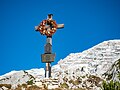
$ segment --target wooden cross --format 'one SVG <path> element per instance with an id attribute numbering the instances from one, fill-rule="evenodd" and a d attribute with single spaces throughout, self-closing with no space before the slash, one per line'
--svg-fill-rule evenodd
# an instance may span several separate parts
<path id="1" fill-rule="evenodd" d="M 52 51 L 52 36 L 56 31 L 58 29 L 64 28 L 64 24 L 56 24 L 56 23 L 52 18 L 53 14 L 48 14 L 48 15 L 47 19 L 42 21 L 40 24 L 41 25 L 35 26 L 35 30 L 40 32 L 42 35 L 46 35 L 47 37 L 45 48 L 45 53 L 43 54 L 41 54 L 41 59 L 43 63 L 46 63 L 45 76 L 47 78 L 51 77 L 51 62 L 54 62 L 55 56 L 54 52 L 53 54 Z"/>

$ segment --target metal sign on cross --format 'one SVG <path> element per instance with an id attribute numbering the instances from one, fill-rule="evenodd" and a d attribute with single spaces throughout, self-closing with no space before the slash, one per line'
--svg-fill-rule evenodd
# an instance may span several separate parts
<path id="1" fill-rule="evenodd" d="M 52 37 L 53 35 L 57 30 L 58 29 L 64 28 L 64 24 L 57 24 L 55 20 L 52 19 L 53 14 L 48 14 L 48 15 L 47 19 L 42 21 L 38 26 L 35 26 L 35 30 L 40 32 L 42 36 L 43 35 L 46 35 L 47 37 L 47 39 L 45 47 L 45 53 L 43 54 L 41 54 L 41 59 L 43 63 L 46 63 L 45 76 L 47 78 L 51 77 L 51 62 L 54 62 L 55 56 L 54 52 L 53 54 L 52 51 Z"/>

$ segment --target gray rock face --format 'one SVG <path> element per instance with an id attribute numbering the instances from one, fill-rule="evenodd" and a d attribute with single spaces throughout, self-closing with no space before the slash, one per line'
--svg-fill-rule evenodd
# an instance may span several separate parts
<path id="1" fill-rule="evenodd" d="M 115 62 L 106 72 L 106 73 L 103 74 L 103 77 L 108 81 L 110 81 L 111 80 L 120 82 L 120 59 L 116 61 Z"/>
<path id="2" fill-rule="evenodd" d="M 73 73 L 78 75 L 78 74 L 82 75 L 87 74 L 97 75 L 100 76 L 106 72 L 114 62 L 120 58 L 120 40 L 112 40 L 108 41 L 105 41 L 89 49 L 84 51 L 81 53 L 72 53 L 65 58 L 60 60 L 57 65 L 53 66 L 52 70 L 54 75 L 52 76 L 57 76 L 58 72 L 62 73 L 67 72 L 69 76 L 70 75 Z"/>

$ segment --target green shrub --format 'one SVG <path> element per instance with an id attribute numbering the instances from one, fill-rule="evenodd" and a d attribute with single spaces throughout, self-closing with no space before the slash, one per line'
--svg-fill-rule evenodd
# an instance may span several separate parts
<path id="1" fill-rule="evenodd" d="M 102 86 L 102 90 L 120 90 L 120 82 L 116 82 L 110 81 L 109 83 L 105 81 L 103 81 Z"/>
<path id="2" fill-rule="evenodd" d="M 28 86 L 29 85 L 32 85 L 33 84 L 33 80 L 29 80 L 31 81 L 27 81 Z"/>
<path id="3" fill-rule="evenodd" d="M 118 73 L 118 78 L 120 81 L 120 73 Z"/>
<path id="4" fill-rule="evenodd" d="M 67 88 L 68 90 L 69 87 L 67 83 L 64 83 L 60 85 L 62 88 Z"/>
<path id="5" fill-rule="evenodd" d="M 77 80 L 75 80 L 74 83 L 74 85 L 78 85 L 83 81 Z"/>
<path id="6" fill-rule="evenodd" d="M 87 76 L 82 76 L 80 77 L 85 78 Z"/>
<path id="7" fill-rule="evenodd" d="M 72 83 L 73 85 L 74 81 L 72 79 L 68 82 L 71 84 Z"/>

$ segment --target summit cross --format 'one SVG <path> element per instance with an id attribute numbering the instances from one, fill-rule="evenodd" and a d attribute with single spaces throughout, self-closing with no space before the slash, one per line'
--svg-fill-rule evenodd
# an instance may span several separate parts
<path id="1" fill-rule="evenodd" d="M 35 26 L 35 30 L 40 32 L 42 36 L 43 35 L 46 35 L 47 37 L 46 43 L 45 46 L 45 53 L 43 54 L 41 54 L 41 61 L 44 63 L 46 63 L 45 73 L 45 77 L 47 78 L 51 77 L 51 62 L 54 62 L 55 56 L 54 52 L 53 54 L 52 51 L 52 37 L 53 35 L 57 30 L 58 29 L 64 28 L 64 24 L 57 24 L 55 20 L 52 19 L 53 14 L 48 14 L 48 15 L 47 19 L 42 21 L 38 26 Z"/>

